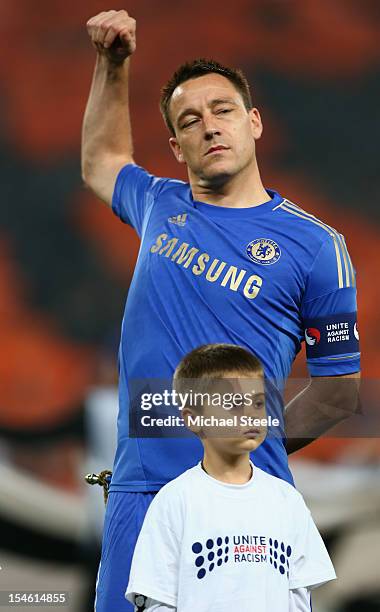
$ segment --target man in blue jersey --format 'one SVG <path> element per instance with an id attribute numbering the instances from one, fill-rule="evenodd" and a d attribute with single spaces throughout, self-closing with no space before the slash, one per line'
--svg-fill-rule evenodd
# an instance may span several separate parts
<path id="1" fill-rule="evenodd" d="M 152 496 L 164 485 L 201 459 L 201 444 L 196 438 L 130 437 L 130 394 L 134 381 L 158 378 L 170 380 L 178 363 L 187 352 L 205 343 L 227 343 L 241 345 L 257 355 L 280 395 L 302 340 L 306 338 L 310 385 L 288 405 L 282 423 L 287 439 L 285 448 L 282 436 L 270 436 L 255 454 L 255 463 L 264 470 L 291 482 L 286 455 L 303 446 L 356 409 L 356 385 L 360 367 L 356 311 L 355 273 L 342 235 L 261 183 L 254 147 L 262 132 L 260 113 L 252 104 L 248 83 L 242 73 L 212 61 L 196 60 L 180 67 L 161 92 L 161 110 L 170 134 L 169 144 L 177 160 L 187 166 L 189 182 L 156 178 L 134 162 L 128 104 L 128 78 L 130 57 L 135 49 L 135 21 L 124 11 L 106 11 L 87 21 L 88 34 L 97 50 L 97 62 L 83 126 L 82 171 L 84 181 L 122 220 L 135 228 L 142 241 L 123 319 L 119 356 L 120 378 L 120 402 L 118 444 L 106 516 L 101 564 L 98 579 L 97 612 L 131 609 L 123 597 L 136 538 Z"/>

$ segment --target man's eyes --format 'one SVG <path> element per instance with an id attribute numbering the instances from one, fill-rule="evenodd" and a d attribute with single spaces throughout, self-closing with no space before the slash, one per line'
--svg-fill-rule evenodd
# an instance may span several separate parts
<path id="1" fill-rule="evenodd" d="M 184 129 L 190 127 L 199 121 L 199 118 L 195 118 L 191 120 L 182 125 L 182 129 Z M 230 112 L 234 109 L 230 108 L 223 108 L 215 111 L 216 114 L 226 114 Z"/>
<path id="2" fill-rule="evenodd" d="M 189 127 L 194 124 L 198 121 L 198 119 L 194 119 L 184 124 L 182 127 L 185 128 Z"/>

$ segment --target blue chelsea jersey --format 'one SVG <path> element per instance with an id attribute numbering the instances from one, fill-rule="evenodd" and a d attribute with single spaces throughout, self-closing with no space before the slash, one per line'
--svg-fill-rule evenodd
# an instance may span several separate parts
<path id="1" fill-rule="evenodd" d="M 183 356 L 196 347 L 208 343 L 229 343 L 243 346 L 259 358 L 269 379 L 276 381 L 280 393 L 302 341 L 306 338 L 308 367 L 311 376 L 329 376 L 356 372 L 360 369 L 356 309 L 355 273 L 342 235 L 275 192 L 267 190 L 271 199 L 263 204 L 247 208 L 222 207 L 194 201 L 188 182 L 154 177 L 137 165 L 129 164 L 119 172 L 115 187 L 112 206 L 115 213 L 122 221 L 134 227 L 142 241 L 124 312 L 119 353 L 119 394 L 118 443 L 111 490 L 154 491 L 196 464 L 202 456 L 202 445 L 196 437 L 174 438 L 130 437 L 129 432 L 129 394 L 131 381 L 155 378 L 170 379 Z M 254 462 L 267 472 L 292 482 L 282 437 L 270 437 L 254 452 Z"/>

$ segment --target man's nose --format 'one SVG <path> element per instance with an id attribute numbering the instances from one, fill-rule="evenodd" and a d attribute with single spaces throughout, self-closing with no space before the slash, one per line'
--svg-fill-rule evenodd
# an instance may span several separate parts
<path id="1" fill-rule="evenodd" d="M 212 140 L 216 135 L 220 135 L 221 133 L 219 129 L 214 127 L 213 127 L 209 126 L 211 127 L 206 127 L 205 132 L 205 139 L 208 140 Z"/>
<path id="2" fill-rule="evenodd" d="M 208 115 L 210 116 L 204 117 L 204 125 L 205 129 L 204 134 L 206 140 L 211 140 L 213 139 L 215 135 L 220 135 L 221 133 L 219 127 L 215 125 L 215 119 L 212 115 Z"/>

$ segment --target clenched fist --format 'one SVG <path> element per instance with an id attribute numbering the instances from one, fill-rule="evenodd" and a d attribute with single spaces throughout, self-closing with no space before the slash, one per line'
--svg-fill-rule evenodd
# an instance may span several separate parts
<path id="1" fill-rule="evenodd" d="M 136 48 L 136 21 L 124 10 L 110 10 L 99 14 L 89 19 L 86 25 L 88 33 L 94 46 L 100 54 L 106 56 L 110 61 L 120 63 L 122 62 L 134 52 Z"/>

